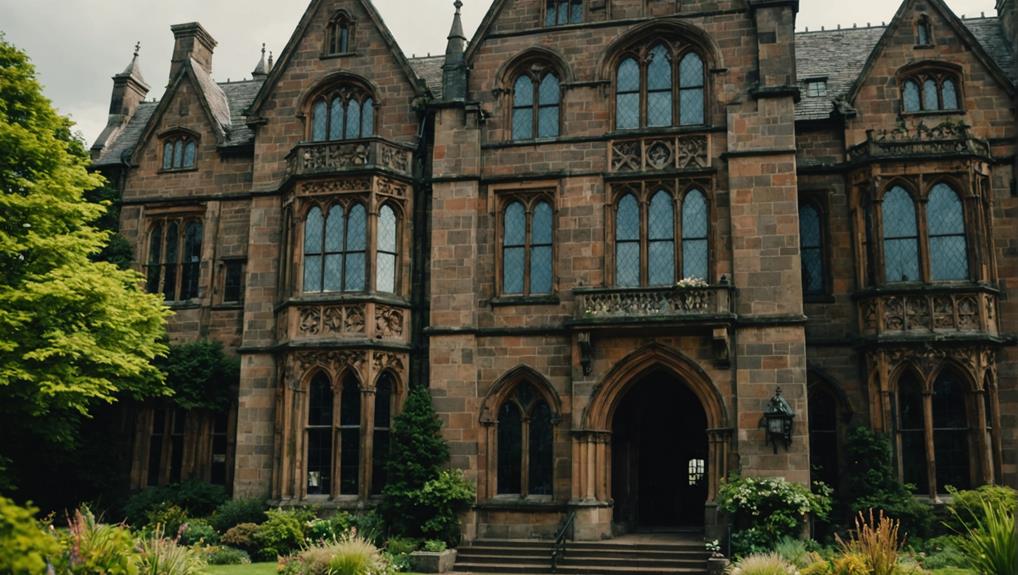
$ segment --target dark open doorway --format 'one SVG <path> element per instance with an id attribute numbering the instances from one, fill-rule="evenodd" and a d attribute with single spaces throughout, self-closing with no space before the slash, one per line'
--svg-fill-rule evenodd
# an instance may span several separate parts
<path id="1" fill-rule="evenodd" d="M 703 527 L 707 491 L 707 418 L 699 399 L 683 382 L 668 372 L 660 371 L 647 375 L 627 392 L 616 410 L 613 423 L 612 460 L 612 494 L 614 501 L 614 520 L 620 532 L 668 530 Z"/>

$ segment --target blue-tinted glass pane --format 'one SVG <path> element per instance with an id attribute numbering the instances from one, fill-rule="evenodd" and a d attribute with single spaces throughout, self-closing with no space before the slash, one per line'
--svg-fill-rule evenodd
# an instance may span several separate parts
<path id="1" fill-rule="evenodd" d="M 546 202 L 540 202 L 535 206 L 533 214 L 532 231 L 532 244 L 552 244 L 553 222 L 553 213 L 550 205 Z"/>
<path id="2" fill-rule="evenodd" d="M 323 287 L 324 291 L 341 291 L 341 285 L 343 257 L 342 254 L 334 254 L 325 256 L 324 261 L 325 266 L 324 273 L 324 283 Z"/>
<path id="3" fill-rule="evenodd" d="M 703 124 L 705 120 L 704 103 L 704 93 L 703 89 L 684 89 L 680 91 L 680 124 L 684 126 L 689 125 L 696 125 Z"/>
<path id="4" fill-rule="evenodd" d="M 530 290 L 532 294 L 542 294 L 551 293 L 552 289 L 552 247 L 546 245 L 531 247 L 531 283 Z"/>
<path id="5" fill-rule="evenodd" d="M 529 76 L 525 75 L 521 75 L 516 80 L 514 88 L 514 107 L 527 106 L 533 105 L 534 101 L 534 90 L 533 83 Z"/>
<path id="6" fill-rule="evenodd" d="M 638 241 L 616 242 L 616 285 L 620 287 L 637 287 L 640 283 L 640 247 Z"/>
<path id="7" fill-rule="evenodd" d="M 930 79 L 923 82 L 923 109 L 930 111 L 939 109 L 938 93 L 936 82 Z"/>
<path id="8" fill-rule="evenodd" d="M 583 0 L 572 0 L 571 23 L 581 23 L 583 20 Z"/>
<path id="9" fill-rule="evenodd" d="M 365 277 L 366 273 L 365 264 L 365 255 L 362 251 L 357 253 L 348 253 L 346 256 L 346 262 L 345 291 L 363 291 L 365 288 Z"/>
<path id="10" fill-rule="evenodd" d="M 363 105 L 362 114 L 362 120 L 361 137 L 370 137 L 374 135 L 374 103 L 372 99 L 367 99 Z"/>
<path id="11" fill-rule="evenodd" d="M 802 265 L 803 288 L 806 294 L 816 294 L 825 292 L 825 283 L 823 271 L 823 263 L 822 250 L 818 248 L 804 248 L 801 253 Z"/>
<path id="12" fill-rule="evenodd" d="M 957 92 L 955 84 L 952 80 L 944 80 L 942 89 L 943 103 L 943 109 L 948 110 L 954 110 L 959 109 Z"/>
<path id="13" fill-rule="evenodd" d="M 931 263 L 931 271 L 934 281 L 947 281 L 964 280 L 969 277 L 967 246 L 965 236 L 930 237 Z"/>
<path id="14" fill-rule="evenodd" d="M 569 0 L 559 0 L 558 5 L 558 9 L 557 24 L 565 24 L 569 22 Z"/>
<path id="15" fill-rule="evenodd" d="M 304 258 L 304 278 L 303 287 L 305 292 L 318 292 L 322 291 L 322 257 L 317 255 L 313 256 L 307 255 Z"/>
<path id="16" fill-rule="evenodd" d="M 918 236 L 914 201 L 904 188 L 896 186 L 885 195 L 882 209 L 884 233 L 884 238 L 894 238 Z"/>
<path id="17" fill-rule="evenodd" d="M 680 71 L 679 82 L 681 88 L 695 88 L 704 86 L 704 69 L 702 60 L 696 53 L 689 53 L 682 58 L 680 65 Z"/>
<path id="18" fill-rule="evenodd" d="M 312 381 L 309 392 L 308 425 L 313 426 L 331 426 L 333 421 L 333 398 L 331 386 L 328 378 L 322 374 L 318 374 Z"/>
<path id="19" fill-rule="evenodd" d="M 174 148 L 174 168 L 179 168 L 183 167 L 183 140 L 176 140 Z"/>
<path id="20" fill-rule="evenodd" d="M 639 240 L 640 234 L 640 221 L 639 206 L 635 197 L 631 194 L 627 194 L 619 202 L 616 218 L 616 240 Z"/>
<path id="21" fill-rule="evenodd" d="M 327 104 L 323 101 L 319 101 L 314 104 L 312 115 L 312 141 L 323 141 L 327 139 Z"/>
<path id="22" fill-rule="evenodd" d="M 504 232 L 504 245 L 509 246 L 521 246 L 525 244 L 526 230 L 526 219 L 525 210 L 521 202 L 513 202 L 505 209 Z"/>
<path id="23" fill-rule="evenodd" d="M 551 138 L 559 136 L 559 107 L 555 106 L 539 108 L 539 137 L 544 138 Z"/>
<path id="24" fill-rule="evenodd" d="M 351 100 L 347 105 L 346 123 L 345 130 L 345 135 L 346 139 L 355 139 L 360 137 L 361 117 L 361 104 L 356 100 Z"/>
<path id="25" fill-rule="evenodd" d="M 194 141 L 189 141 L 185 147 L 184 154 L 183 167 L 187 168 L 191 168 L 195 167 L 196 159 L 196 145 Z"/>
<path id="26" fill-rule="evenodd" d="M 917 44 L 922 46 L 929 45 L 929 25 L 925 21 L 919 23 L 917 27 Z"/>
<path id="27" fill-rule="evenodd" d="M 547 0 L 546 7 L 546 19 L 545 23 L 548 27 L 556 24 L 557 10 L 557 0 Z"/>
<path id="28" fill-rule="evenodd" d="M 672 91 L 666 91 L 648 92 L 648 126 L 653 127 L 664 127 L 672 125 L 672 104 L 673 106 Z"/>
<path id="29" fill-rule="evenodd" d="M 620 92 L 637 92 L 640 88 L 640 73 L 639 66 L 634 59 L 627 58 L 619 65 L 617 81 L 617 90 Z"/>
<path id="30" fill-rule="evenodd" d="M 503 284 L 503 292 L 507 294 L 519 294 L 523 293 L 524 286 L 525 264 L 525 249 L 522 247 L 506 247 L 503 252 L 504 283 Z"/>
<path id="31" fill-rule="evenodd" d="M 929 230 L 931 235 L 965 234 L 964 210 L 958 194 L 947 184 L 941 183 L 935 186 L 931 192 L 927 208 Z"/>
<path id="32" fill-rule="evenodd" d="M 668 49 L 662 45 L 657 45 L 651 50 L 647 73 L 648 90 L 670 90 L 672 87 L 672 64 L 669 55 Z"/>
<path id="33" fill-rule="evenodd" d="M 363 251 L 366 247 L 366 212 L 364 206 L 360 204 L 356 204 L 351 209 L 349 215 L 346 246 L 346 251 Z"/>
<path id="34" fill-rule="evenodd" d="M 918 241 L 914 238 L 909 239 L 884 239 L 885 274 L 887 282 L 898 282 L 919 281 L 918 250 Z"/>
<path id="35" fill-rule="evenodd" d="M 396 256 L 388 253 L 378 253 L 377 258 L 376 289 L 380 292 L 395 293 L 396 289 L 395 283 L 396 273 Z"/>
<path id="36" fill-rule="evenodd" d="M 709 225 L 708 224 L 708 210 L 706 198 L 702 192 L 698 190 L 691 190 L 685 197 L 682 208 L 682 212 L 683 238 L 707 238 Z"/>
<path id="37" fill-rule="evenodd" d="M 184 263 L 195 263 L 200 262 L 201 255 L 202 233 L 203 227 L 201 223 L 195 222 L 189 222 L 186 227 L 185 233 L 184 258 Z"/>
<path id="38" fill-rule="evenodd" d="M 533 138 L 533 109 L 529 107 L 525 108 L 518 108 L 513 110 L 513 140 L 524 140 Z"/>
<path id="39" fill-rule="evenodd" d="M 304 236 L 304 254 L 316 254 L 321 253 L 322 249 L 323 216 L 319 207 L 313 207 L 308 212 L 305 223 Z"/>
<path id="40" fill-rule="evenodd" d="M 648 264 L 649 280 L 650 285 L 655 286 L 661 286 L 672 285 L 675 281 L 675 245 L 673 240 L 660 240 L 649 242 L 649 260 Z"/>
<path id="41" fill-rule="evenodd" d="M 172 169 L 173 165 L 173 156 L 174 142 L 169 141 L 164 144 L 163 169 Z"/>
<path id="42" fill-rule="evenodd" d="M 683 278 L 698 278 L 704 280 L 708 279 L 708 266 L 709 258 L 708 241 L 705 239 L 700 240 L 684 239 L 682 244 L 683 256 Z"/>
<path id="43" fill-rule="evenodd" d="M 560 84 L 558 78 L 553 74 L 547 74 L 543 79 L 539 87 L 539 103 L 543 105 L 558 104 L 560 101 Z"/>
<path id="44" fill-rule="evenodd" d="M 386 205 L 381 208 L 379 218 L 378 241 L 378 249 L 383 251 L 396 252 L 397 234 L 397 219 L 394 211 L 390 206 Z"/>
<path id="45" fill-rule="evenodd" d="M 813 206 L 809 205 L 805 205 L 800 207 L 800 239 L 801 247 L 806 248 L 811 248 L 820 247 L 821 243 L 821 229 L 820 216 L 818 210 Z"/>
<path id="46" fill-rule="evenodd" d="M 920 111 L 920 98 L 918 85 L 912 81 L 908 81 L 904 83 L 903 96 L 903 104 L 905 112 L 916 112 Z"/>
<path id="47" fill-rule="evenodd" d="M 930 251 L 931 271 L 933 279 L 938 281 L 953 280 L 965 280 L 969 275 L 969 267 L 963 205 L 957 193 L 947 184 L 940 183 L 935 186 L 930 195 L 927 207 L 928 226 L 930 238 Z"/>
<path id="48" fill-rule="evenodd" d="M 639 117 L 639 93 L 633 93 L 623 94 L 621 92 L 617 97 L 616 121 L 618 129 L 634 129 L 639 127 L 640 118 Z"/>
<path id="49" fill-rule="evenodd" d="M 330 117 L 329 140 L 341 140 L 344 136 L 344 105 L 342 99 L 337 97 L 332 101 Z"/>
<path id="50" fill-rule="evenodd" d="M 325 243 L 325 252 L 338 252 L 342 250 L 342 245 L 344 234 L 343 230 L 344 226 L 344 211 L 341 205 L 335 205 L 330 209 L 326 224 Z"/>
<path id="51" fill-rule="evenodd" d="M 653 240 L 670 239 L 674 239 L 674 207 L 672 197 L 669 192 L 663 190 L 656 193 L 652 198 L 649 210 L 649 239 Z"/>

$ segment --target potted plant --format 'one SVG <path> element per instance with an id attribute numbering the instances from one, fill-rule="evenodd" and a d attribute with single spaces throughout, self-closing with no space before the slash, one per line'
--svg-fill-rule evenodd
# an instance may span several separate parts
<path id="1" fill-rule="evenodd" d="M 438 540 L 428 540 L 423 544 L 423 549 L 410 554 L 411 569 L 418 573 L 446 573 L 452 571 L 456 561 L 457 553 L 455 549 L 449 549 L 444 541 Z"/>

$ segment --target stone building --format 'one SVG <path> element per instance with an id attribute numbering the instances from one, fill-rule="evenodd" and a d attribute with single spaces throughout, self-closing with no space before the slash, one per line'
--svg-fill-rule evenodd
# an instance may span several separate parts
<path id="1" fill-rule="evenodd" d="M 277 61 L 260 61 L 250 82 L 213 81 L 214 37 L 198 23 L 177 25 L 169 86 L 152 102 L 137 59 L 115 79 L 109 126 L 93 147 L 94 164 L 122 189 L 122 231 L 135 247 L 137 267 L 175 311 L 170 330 L 176 342 L 211 337 L 242 357 L 242 376 L 231 411 L 210 415 L 148 405 L 137 410 L 132 482 L 135 487 L 197 477 L 229 484 L 235 495 L 352 508 L 371 506 L 385 481 L 382 465 L 391 423 L 411 384 L 430 387 L 457 467 L 477 484 L 477 504 L 466 519 L 468 537 L 550 537 L 573 512 L 577 539 L 598 539 L 643 528 L 690 526 L 719 530 L 714 502 L 721 479 L 732 473 L 839 482 L 846 430 L 861 424 L 891 435 L 899 474 L 922 498 L 990 482 L 1018 485 L 1018 352 L 1014 349 L 1018 304 L 1006 295 L 1018 285 L 1018 194 L 1015 190 L 1017 4 L 999 0 L 996 15 L 962 20 L 940 0 L 906 0 L 888 25 L 795 33 L 796 0 L 495 0 L 472 40 L 462 33 L 459 0 L 444 57 L 406 58 L 369 0 L 313 0 Z M 772 438 L 760 422 L 777 393 L 795 413 L 791 428 Z"/>

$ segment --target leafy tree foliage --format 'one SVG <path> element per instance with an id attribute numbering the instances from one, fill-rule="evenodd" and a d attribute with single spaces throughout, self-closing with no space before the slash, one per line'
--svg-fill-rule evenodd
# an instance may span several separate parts
<path id="1" fill-rule="evenodd" d="M 95 227 L 107 208 L 87 200 L 85 193 L 103 185 L 102 177 L 88 172 L 88 156 L 82 143 L 72 136 L 70 119 L 59 116 L 44 96 L 27 56 L 0 37 L 0 438 L 0 457 L 9 456 L 8 446 L 42 439 L 59 446 L 73 445 L 80 421 L 98 406 L 114 402 L 120 396 L 144 397 L 168 394 L 154 360 L 165 353 L 164 336 L 167 311 L 159 297 L 142 293 L 140 275 L 95 258 L 108 244 L 110 234 Z"/>
<path id="2" fill-rule="evenodd" d="M 229 406 L 231 389 L 239 385 L 240 369 L 239 359 L 225 354 L 221 343 L 208 340 L 200 340 L 171 346 L 168 355 L 158 362 L 166 377 L 166 383 L 174 392 L 173 399 L 177 405 L 187 410 L 198 409 L 221 410 Z"/>

